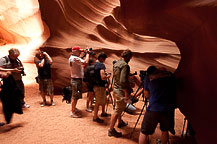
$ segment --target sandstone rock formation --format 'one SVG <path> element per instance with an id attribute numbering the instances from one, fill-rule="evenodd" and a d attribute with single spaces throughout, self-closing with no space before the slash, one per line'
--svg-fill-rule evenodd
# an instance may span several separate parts
<path id="1" fill-rule="evenodd" d="M 215 109 L 217 91 L 216 87 L 217 83 L 217 27 L 217 19 L 215 18 L 217 14 L 217 2 L 213 0 L 120 0 L 54 0 L 34 0 L 30 4 L 26 2 L 26 9 L 30 5 L 31 10 L 29 15 L 22 16 L 22 12 L 20 6 L 13 0 L 9 2 L 0 0 L 3 4 L 0 8 L 0 39 L 1 45 L 0 50 L 5 52 L 12 44 L 17 44 L 26 52 L 31 42 L 40 37 L 41 41 L 36 41 L 37 47 L 44 43 L 43 47 L 52 57 L 54 61 L 52 68 L 54 82 L 56 90 L 60 90 L 64 86 L 69 85 L 70 77 L 69 72 L 68 59 L 70 55 L 71 47 L 76 45 L 83 48 L 92 47 L 97 52 L 104 50 L 109 57 L 106 63 L 107 71 L 112 72 L 112 61 L 118 59 L 122 50 L 128 48 L 134 52 L 134 56 L 130 64 L 133 72 L 146 69 L 150 65 L 163 66 L 172 71 L 176 74 L 178 81 L 177 99 L 179 107 L 183 114 L 188 118 L 196 132 L 196 138 L 198 143 L 213 143 L 211 138 L 217 136 L 217 117 L 215 113 Z M 38 22 L 36 26 L 30 25 L 27 29 L 28 22 L 34 20 Z M 29 32 L 32 27 L 36 32 L 32 34 Z M 31 58 L 25 58 L 22 60 L 31 61 Z M 36 27 L 40 28 L 37 32 Z M 13 19 L 19 17 L 19 19 Z"/>

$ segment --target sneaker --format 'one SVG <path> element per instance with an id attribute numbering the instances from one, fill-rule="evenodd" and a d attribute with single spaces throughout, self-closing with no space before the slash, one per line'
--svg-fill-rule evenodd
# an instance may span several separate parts
<path id="1" fill-rule="evenodd" d="M 128 122 L 125 123 L 122 119 L 121 122 L 118 123 L 118 128 L 120 128 L 124 127 L 128 125 Z"/>
<path id="2" fill-rule="evenodd" d="M 71 112 L 70 113 L 70 117 L 75 118 L 80 118 L 81 116 L 81 115 L 76 113 L 75 111 L 75 113 Z"/>
<path id="3" fill-rule="evenodd" d="M 110 130 L 109 128 L 108 132 L 108 136 L 112 137 L 110 136 L 118 137 L 116 138 L 122 137 L 122 133 L 121 132 L 117 132 L 114 127 L 113 130 Z"/>
<path id="4" fill-rule="evenodd" d="M 75 109 L 75 113 L 80 113 L 82 111 L 80 109 L 76 108 Z"/>
<path id="5" fill-rule="evenodd" d="M 105 121 L 103 120 L 98 117 L 95 119 L 93 117 L 93 121 L 99 123 L 103 123 Z"/>
<path id="6" fill-rule="evenodd" d="M 92 109 L 90 108 L 86 108 L 86 111 L 92 113 Z"/>
<path id="7" fill-rule="evenodd" d="M 22 107 L 25 108 L 30 108 L 30 105 L 29 105 L 25 103 L 24 103 Z"/>
<path id="8" fill-rule="evenodd" d="M 43 102 L 41 105 L 41 107 L 43 107 L 47 104 Z"/>
<path id="9" fill-rule="evenodd" d="M 106 117 L 111 116 L 111 114 L 105 113 L 101 113 L 101 117 Z"/>
<path id="10" fill-rule="evenodd" d="M 51 102 L 51 105 L 53 106 L 57 105 L 53 102 Z"/>

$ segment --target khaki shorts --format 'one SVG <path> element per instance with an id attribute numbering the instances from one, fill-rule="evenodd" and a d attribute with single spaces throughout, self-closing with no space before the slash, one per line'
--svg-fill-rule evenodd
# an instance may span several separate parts
<path id="1" fill-rule="evenodd" d="M 106 103 L 106 88 L 105 87 L 95 86 L 94 85 L 94 89 L 93 87 L 96 99 L 96 104 L 103 105 Z"/>
<path id="2" fill-rule="evenodd" d="M 113 94 L 114 99 L 115 103 L 115 107 L 114 114 L 117 115 L 121 115 L 124 110 L 125 110 L 126 106 L 126 104 L 124 100 L 124 95 L 120 93 L 118 93 L 114 91 Z"/>
<path id="3" fill-rule="evenodd" d="M 82 98 L 82 79 L 80 78 L 73 78 L 71 79 L 72 91 L 72 99 L 77 100 Z"/>
<path id="4" fill-rule="evenodd" d="M 40 92 L 46 95 L 52 95 L 53 93 L 54 87 L 53 89 L 53 84 L 51 79 L 39 79 L 39 88 Z"/>

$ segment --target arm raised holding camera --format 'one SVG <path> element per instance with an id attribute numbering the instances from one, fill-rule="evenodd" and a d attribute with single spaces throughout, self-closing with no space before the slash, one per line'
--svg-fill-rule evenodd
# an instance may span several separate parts
<path id="1" fill-rule="evenodd" d="M 48 64 L 52 64 L 53 60 L 52 59 L 47 53 L 42 51 L 41 54 L 43 58 L 39 64 L 38 65 L 39 67 L 43 67 L 46 61 L 46 60 L 50 63 Z"/>
<path id="2" fill-rule="evenodd" d="M 53 62 L 52 58 L 47 54 L 49 53 L 43 52 L 43 54 L 45 57 L 45 59 L 49 61 L 49 64 L 52 64 Z"/>

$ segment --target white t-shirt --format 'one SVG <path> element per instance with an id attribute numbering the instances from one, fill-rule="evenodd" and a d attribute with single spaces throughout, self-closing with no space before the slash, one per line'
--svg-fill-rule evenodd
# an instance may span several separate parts
<path id="1" fill-rule="evenodd" d="M 69 59 L 70 68 L 71 72 L 71 78 L 83 78 L 83 67 L 82 65 L 85 61 L 82 59 L 76 56 L 72 55 L 71 55 Z"/>

